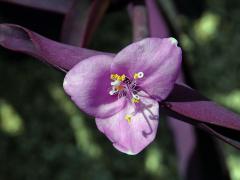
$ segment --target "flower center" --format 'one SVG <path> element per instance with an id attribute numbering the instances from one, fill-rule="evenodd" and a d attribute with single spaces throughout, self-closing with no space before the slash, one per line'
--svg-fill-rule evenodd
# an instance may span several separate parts
<path id="1" fill-rule="evenodd" d="M 140 90 L 139 86 L 137 86 L 137 79 L 140 79 L 144 77 L 144 73 L 142 72 L 138 72 L 133 75 L 133 79 L 131 79 L 124 74 L 120 75 L 116 74 L 111 74 L 111 80 L 113 80 L 111 83 L 111 89 L 109 92 L 110 96 L 117 95 L 119 99 L 120 98 L 124 96 L 128 97 L 131 101 L 133 103 L 138 103 L 140 102 L 140 98 L 138 94 L 138 93 Z"/>
<path id="2" fill-rule="evenodd" d="M 131 79 L 124 74 L 121 75 L 117 74 L 111 74 L 110 80 L 111 79 L 112 80 L 111 85 L 111 89 L 108 93 L 112 96 L 118 96 L 118 98 L 125 97 L 127 97 L 133 104 L 138 103 L 141 101 L 140 97 L 138 93 L 139 93 L 141 89 L 140 88 L 137 84 L 137 80 L 142 78 L 144 77 L 144 73 L 142 72 L 138 72 L 133 75 L 132 79 Z M 125 117 L 125 118 L 130 124 L 131 118 L 131 116 L 135 114 L 134 113 L 129 115 L 127 114 Z"/>

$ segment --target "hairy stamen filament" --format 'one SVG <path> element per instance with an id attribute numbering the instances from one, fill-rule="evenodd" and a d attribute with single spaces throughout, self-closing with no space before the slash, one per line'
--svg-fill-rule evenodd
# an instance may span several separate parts
<path id="1" fill-rule="evenodd" d="M 140 96 L 138 93 L 140 92 L 140 88 L 141 87 L 137 86 L 137 80 L 142 78 L 144 77 L 144 73 L 142 72 L 138 72 L 133 75 L 133 79 L 128 78 L 125 74 L 120 75 L 116 74 L 111 74 L 110 79 L 113 80 L 111 83 L 112 88 L 111 89 L 109 92 L 110 95 L 117 95 L 118 98 L 126 97 L 133 103 L 135 111 L 129 114 L 125 114 L 124 118 L 130 125 L 133 116 L 136 114 L 136 107 L 137 109 L 136 103 L 140 103 Z"/>
<path id="2" fill-rule="evenodd" d="M 140 102 L 140 98 L 139 95 L 137 95 L 139 91 L 140 91 L 138 86 L 137 85 L 137 79 L 140 79 L 144 77 L 144 73 L 142 72 L 138 72 L 133 75 L 133 79 L 132 80 L 129 78 L 124 74 L 120 75 L 116 74 L 111 74 L 110 79 L 114 81 L 111 82 L 112 89 L 109 92 L 110 95 L 118 95 L 118 98 L 120 98 L 124 96 L 128 97 L 131 101 L 133 103 L 138 103 Z"/>

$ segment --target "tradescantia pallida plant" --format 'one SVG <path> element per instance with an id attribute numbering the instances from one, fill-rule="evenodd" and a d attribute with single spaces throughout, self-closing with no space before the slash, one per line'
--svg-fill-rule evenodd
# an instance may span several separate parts
<path id="1" fill-rule="evenodd" d="M 193 124 L 206 128 L 211 132 L 224 140 L 229 142 L 238 147 L 239 147 L 237 142 L 225 138 L 224 129 L 228 129 L 234 133 L 240 131 L 240 121 L 238 115 L 223 108 L 202 96 L 194 90 L 185 85 L 175 83 L 181 63 L 181 51 L 173 38 L 164 39 L 156 38 L 150 38 L 131 44 L 125 48 L 116 55 L 67 45 L 56 42 L 43 37 L 25 28 L 16 25 L 6 24 L 0 24 L 0 43 L 2 46 L 15 51 L 19 51 L 33 56 L 67 73 L 64 82 L 64 89 L 80 109 L 91 115 L 96 117 L 97 126 L 113 143 L 116 148 L 123 152 L 130 154 L 135 154 L 139 152 L 151 142 L 155 137 L 158 121 L 158 100 L 160 103 L 160 109 L 169 115 Z M 218 132 L 214 128 L 222 130 Z"/>
<path id="2" fill-rule="evenodd" d="M 183 84 L 181 78 L 178 78 L 177 82 L 170 94 L 165 100 L 160 102 L 160 118 L 163 113 L 167 113 L 169 117 L 166 122 L 169 124 L 174 136 L 173 138 L 178 158 L 178 164 L 180 175 L 184 179 L 229 179 L 227 169 L 222 160 L 221 149 L 217 146 L 216 139 L 200 129 L 203 129 L 225 141 L 238 147 L 239 132 L 236 128 L 234 131 L 235 124 L 230 128 L 226 128 L 226 120 L 230 118 L 232 123 L 239 118 L 233 114 L 205 98 L 196 91 Z M 92 34 L 94 28 L 98 22 L 90 17 L 98 16 L 99 18 L 109 0 L 96 0 L 92 1 L 84 0 L 80 1 L 76 0 L 72 8 L 68 9 L 64 5 L 65 11 L 60 13 L 65 14 L 64 24 L 62 32 L 62 40 L 68 44 L 72 44 L 77 46 L 86 47 Z M 26 29 L 23 30 L 22 27 L 12 28 L 12 40 L 17 37 L 20 48 L 19 51 L 24 50 L 40 59 L 45 63 L 49 63 L 63 71 L 66 72 L 75 64 L 83 58 L 88 58 L 95 55 L 106 55 L 115 56 L 114 54 L 94 51 L 81 48 L 81 52 L 73 47 L 69 50 L 65 45 L 59 46 L 63 54 L 69 52 L 69 57 L 67 61 L 62 59 L 67 57 L 60 54 L 58 58 L 53 59 L 56 48 L 56 44 L 50 42 L 48 47 L 53 48 L 51 52 L 46 48 L 46 44 L 38 38 L 36 34 Z M 134 40 L 140 40 L 146 37 L 157 37 L 164 38 L 173 36 L 168 23 L 166 23 L 166 17 L 156 5 L 156 1 L 152 0 L 145 0 L 146 4 L 141 5 L 140 1 L 129 1 L 131 5 L 129 11 L 133 26 L 133 30 Z M 56 10 L 58 3 L 64 3 L 67 1 L 51 1 L 50 5 L 48 1 L 40 1 L 44 4 L 41 4 L 37 1 L 25 1 L 11 0 L 11 2 L 23 4 L 30 7 L 37 4 L 37 8 L 52 11 Z M 111 1 L 110 9 L 112 10 L 112 3 L 122 6 L 126 1 Z M 28 48 L 21 44 L 21 36 L 26 43 L 30 37 L 30 42 Z M 202 112 L 209 113 L 206 115 L 198 112 L 198 109 L 191 108 L 191 105 L 195 105 Z M 172 107 L 176 109 L 181 106 L 180 114 L 171 110 Z M 31 45 L 34 40 L 32 51 L 27 50 Z M 214 115 L 213 110 L 218 114 L 224 115 L 223 117 Z M 199 128 L 195 128 L 187 123 L 192 124 Z M 182 62 L 186 63 L 186 58 L 184 57 Z M 204 103 L 209 104 L 204 108 Z M 42 54 L 45 51 L 46 58 Z M 112 86 L 109 84 L 109 92 Z M 88 9 L 86 5 L 93 8 Z M 56 4 L 51 7 L 51 3 Z M 177 28 L 174 32 L 179 32 Z M 41 49 L 41 54 L 37 52 Z M 7 2 L 9 0 L 1 0 Z M 189 103 L 189 107 L 185 106 Z M 209 111 L 208 107 L 212 107 Z M 214 124 L 222 124 L 220 125 L 212 125 Z M 195 116 L 195 119 L 190 117 Z M 146 19 L 146 12 L 148 16 Z M 214 122 L 212 124 L 207 122 Z M 163 135 L 161 138 L 165 138 Z M 180 105 L 177 107 L 173 106 Z M 184 121 L 188 123 L 181 122 Z"/>
<path id="3" fill-rule="evenodd" d="M 73 67 L 67 74 L 64 80 L 63 86 L 67 93 L 79 108 L 96 118 L 96 122 L 98 129 L 108 137 L 116 148 L 121 151 L 128 154 L 137 154 L 151 142 L 155 137 L 158 125 L 159 111 L 159 106 L 157 102 L 160 102 L 166 98 L 172 89 L 179 73 L 181 62 L 181 49 L 177 46 L 176 41 L 172 38 L 161 39 L 155 38 L 148 38 L 132 44 L 123 49 L 114 57 L 104 55 L 94 56 L 84 60 Z"/>
<path id="4" fill-rule="evenodd" d="M 116 55 L 108 54 L 104 54 L 98 55 L 99 52 L 92 51 L 65 45 L 48 40 L 28 30 L 18 26 L 12 25 L 4 24 L 0 26 L 2 31 L 1 44 L 4 46 L 14 50 L 17 48 L 22 51 L 44 59 L 48 63 L 50 58 L 54 66 L 67 72 L 63 85 L 66 92 L 80 109 L 95 117 L 98 129 L 106 135 L 117 149 L 128 154 L 137 154 L 149 144 L 155 137 L 157 131 L 158 123 L 159 106 L 157 102 L 163 101 L 169 94 L 173 88 L 181 67 L 181 50 L 177 45 L 176 39 L 168 38 L 163 39 L 157 38 L 148 38 L 132 44 L 125 48 Z M 30 38 L 34 44 L 30 45 L 27 39 L 24 40 L 25 35 L 30 35 Z M 68 56 L 69 61 L 65 62 Z"/>
<path id="5" fill-rule="evenodd" d="M 240 119 L 238 115 L 220 106 L 199 94 L 198 92 L 184 84 L 175 83 L 180 71 L 181 61 L 181 51 L 177 44 L 176 40 L 172 38 L 148 38 L 131 44 L 115 55 L 115 54 L 96 51 L 88 49 L 71 46 L 53 41 L 18 25 L 6 24 L 0 24 L 0 43 L 3 47 L 28 54 L 66 73 L 64 81 L 64 88 L 66 92 L 80 109 L 95 117 L 97 125 L 100 131 L 104 133 L 117 149 L 128 154 L 137 154 L 147 146 L 154 139 L 157 129 L 159 111 L 177 119 L 190 123 L 204 129 L 214 135 L 238 148 L 239 144 Z"/>

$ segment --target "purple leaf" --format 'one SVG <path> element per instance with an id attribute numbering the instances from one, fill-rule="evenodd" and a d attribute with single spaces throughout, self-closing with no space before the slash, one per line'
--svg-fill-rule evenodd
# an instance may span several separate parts
<path id="1" fill-rule="evenodd" d="M 220 126 L 231 129 L 235 130 L 240 131 L 240 116 L 220 106 L 199 94 L 198 92 L 185 85 L 176 84 L 173 90 L 169 96 L 165 101 L 163 105 L 164 109 L 168 111 L 170 116 L 174 116 L 186 121 L 194 123 L 205 123 Z"/>
<path id="2" fill-rule="evenodd" d="M 218 145 L 217 141 L 203 132 L 198 129 L 196 129 L 190 125 L 177 119 L 173 117 L 168 117 L 168 122 L 173 134 L 176 148 L 179 160 L 178 166 L 180 174 L 183 179 L 196 179 L 230 179 L 226 166 L 222 157 L 221 149 Z M 146 0 L 147 8 L 148 8 L 150 35 L 154 37 L 166 37 L 170 35 L 170 31 L 168 25 L 167 27 L 166 19 L 161 11 L 161 8 L 158 8 L 155 0 Z M 184 73 L 181 74 L 183 75 L 178 78 L 179 82 L 184 82 Z M 210 163 L 205 164 L 206 160 Z"/>
<path id="3" fill-rule="evenodd" d="M 85 49 L 59 43 L 52 40 L 46 38 L 23 27 L 17 25 L 7 24 L 0 24 L 0 45 L 6 48 L 16 51 L 25 53 L 40 59 L 45 63 L 49 64 L 63 71 L 67 71 L 73 67 L 76 64 L 82 60 L 92 56 L 103 54 L 109 55 L 113 54 L 100 52 L 92 50 Z"/>
<path id="4" fill-rule="evenodd" d="M 228 173 L 224 166 L 221 162 L 221 155 L 218 147 L 214 140 L 210 137 L 206 137 L 205 133 L 202 136 L 198 137 L 194 128 L 188 124 L 186 124 L 183 122 L 179 121 L 174 118 L 169 118 L 170 125 L 175 126 L 172 129 L 176 138 L 175 142 L 176 142 L 178 154 L 179 154 L 179 166 L 181 174 L 184 179 L 199 179 L 214 177 L 212 178 L 225 179 L 229 179 Z M 164 35 L 168 36 L 169 31 L 167 27 L 163 22 L 158 23 L 150 23 L 148 24 L 153 27 L 150 28 L 150 36 L 157 36 L 164 37 Z M 148 16 L 150 19 L 153 18 L 156 22 L 162 14 L 155 12 Z M 204 140 L 205 145 L 200 146 L 199 140 Z M 209 160 L 213 163 L 209 163 L 209 167 L 205 164 L 205 160 Z M 148 11 L 152 11 L 152 7 L 157 5 L 152 0 L 153 5 Z M 131 18 L 132 16 L 132 7 L 129 8 Z M 157 35 L 157 31 L 162 28 L 164 29 Z M 211 148 L 206 155 L 206 148 L 210 148 Z M 217 171 L 221 171 L 222 173 L 215 174 Z M 138 23 L 140 27 L 145 24 Z M 203 171 L 202 167 L 207 167 L 207 171 L 205 168 Z M 139 38 L 142 36 L 134 36 Z M 138 28 L 138 26 L 135 25 L 135 28 Z M 157 11 L 157 9 L 155 6 L 155 10 Z M 148 3 L 150 1 L 145 1 Z M 161 17 L 161 22 L 163 19 Z M 165 33 L 167 34 L 160 34 Z"/>
<path id="5" fill-rule="evenodd" d="M 139 0 L 141 1 L 133 1 L 130 5 L 130 9 L 129 7 L 130 15 L 132 20 L 133 28 L 133 37 L 134 41 L 136 41 L 140 40 L 149 36 L 148 26 L 147 23 L 148 23 L 147 16 L 147 10 L 145 6 L 144 0 Z"/>
<path id="6" fill-rule="evenodd" d="M 211 173 L 213 169 L 212 167 L 216 168 L 221 171 L 219 160 L 220 159 L 217 153 L 218 148 L 215 148 L 216 142 L 210 137 L 205 138 L 205 136 L 197 136 L 199 131 L 189 124 L 172 117 L 168 117 L 168 124 L 172 132 L 174 139 L 173 138 L 175 145 L 178 158 L 178 166 L 180 175 L 184 179 L 205 179 L 202 177 L 211 177 L 209 170 Z M 167 37 L 171 34 L 166 22 L 166 18 L 165 18 L 160 10 L 157 6 L 156 0 L 146 0 L 148 11 L 150 34 L 150 36 L 155 37 Z M 199 140 L 203 140 L 207 144 L 207 148 L 212 149 L 208 152 L 207 156 L 205 152 L 200 146 Z M 207 167 L 208 171 L 202 170 L 201 166 L 202 167 L 206 167 L 206 165 L 203 163 L 204 159 L 208 159 L 210 161 L 216 163 L 211 166 L 207 166 Z M 183 79 L 184 74 L 182 72 L 178 79 L 179 82 L 184 82 L 184 77 Z M 221 174 L 222 178 L 227 176 L 222 176 L 222 172 Z"/>
<path id="7" fill-rule="evenodd" d="M 165 38 L 169 36 L 169 29 L 167 27 L 166 21 L 164 19 L 162 13 L 158 7 L 157 8 L 157 4 L 155 0 L 145 0 L 147 7 L 148 14 L 149 20 L 149 22 L 150 36 L 153 37 Z"/>
<path id="8" fill-rule="evenodd" d="M 222 153 L 221 148 L 215 138 L 214 138 L 207 133 L 198 128 L 194 128 L 190 125 L 178 120 L 174 118 L 170 118 L 169 121 L 176 145 L 179 162 L 179 168 L 182 179 L 196 180 L 209 179 L 230 180 L 228 171 L 224 162 L 224 157 Z"/>
<path id="9" fill-rule="evenodd" d="M 224 128 L 223 128 L 216 126 L 209 125 L 200 123 L 198 126 L 206 131 L 211 134 L 217 137 L 227 143 L 233 146 L 238 149 L 240 149 L 240 135 L 239 131 L 232 130 Z"/>
<path id="10" fill-rule="evenodd" d="M 68 44 L 84 47 L 89 43 L 93 34 L 101 20 L 107 9 L 110 3 L 110 0 L 95 0 L 91 2 L 88 0 L 76 0 L 69 11 L 66 15 L 63 26 L 62 35 L 62 41 Z"/>
<path id="11" fill-rule="evenodd" d="M 58 13 L 60 13 L 64 14 L 68 12 L 73 2 L 73 0 L 0 0 L 0 2 L 4 2 L 11 3 L 24 6 L 38 9 L 43 10 L 50 11 Z"/>

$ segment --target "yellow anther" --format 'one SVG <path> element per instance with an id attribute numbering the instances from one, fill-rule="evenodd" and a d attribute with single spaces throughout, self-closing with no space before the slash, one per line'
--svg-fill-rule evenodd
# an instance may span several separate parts
<path id="1" fill-rule="evenodd" d="M 142 72 L 137 72 L 139 73 L 135 73 L 133 77 L 135 78 L 133 79 L 139 79 L 144 77 L 144 73 Z"/>
<path id="2" fill-rule="evenodd" d="M 134 94 L 131 99 L 131 102 L 134 103 L 139 103 L 140 102 L 140 98 L 139 95 L 135 94 Z"/>
<path id="3" fill-rule="evenodd" d="M 131 100 L 132 103 L 139 103 L 140 101 L 140 99 L 137 99 L 133 97 Z"/>
<path id="4" fill-rule="evenodd" d="M 126 118 L 124 119 L 128 121 L 128 123 L 132 123 L 131 122 L 132 115 L 126 114 L 124 118 Z"/>
<path id="5" fill-rule="evenodd" d="M 117 74 L 111 74 L 111 77 L 109 77 L 113 80 L 117 80 L 118 76 Z"/>
<path id="6" fill-rule="evenodd" d="M 121 76 L 118 76 L 117 79 L 119 81 L 121 81 Z"/>
<path id="7" fill-rule="evenodd" d="M 139 78 L 138 73 L 135 73 L 134 75 L 134 79 L 138 79 Z"/>
<path id="8" fill-rule="evenodd" d="M 126 77 L 124 73 L 121 77 L 121 81 L 124 81 Z"/>
<path id="9" fill-rule="evenodd" d="M 124 81 L 126 77 L 125 74 L 121 75 L 121 76 L 117 74 L 111 74 L 110 78 L 113 80 Z"/>
<path id="10" fill-rule="evenodd" d="M 117 80 L 120 81 L 124 81 L 126 77 L 124 74 L 120 76 L 118 74 Z"/>
<path id="11" fill-rule="evenodd" d="M 115 74 L 111 74 L 110 79 L 114 80 L 115 78 Z"/>

